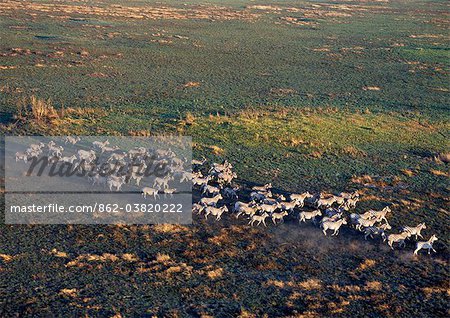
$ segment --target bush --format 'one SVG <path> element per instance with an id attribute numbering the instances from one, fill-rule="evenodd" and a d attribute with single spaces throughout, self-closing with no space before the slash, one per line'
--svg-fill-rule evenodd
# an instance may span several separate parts
<path id="1" fill-rule="evenodd" d="M 55 119 L 59 119 L 61 117 L 54 108 L 50 99 L 46 100 L 31 96 L 29 99 L 25 98 L 19 101 L 18 106 L 18 116 L 20 120 L 27 121 L 34 121 L 38 123 L 46 123 L 50 122 Z"/>

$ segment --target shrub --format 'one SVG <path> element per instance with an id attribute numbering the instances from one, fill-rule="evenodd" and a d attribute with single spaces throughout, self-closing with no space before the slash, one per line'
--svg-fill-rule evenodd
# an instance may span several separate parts
<path id="1" fill-rule="evenodd" d="M 191 112 L 187 112 L 185 118 L 184 122 L 188 125 L 190 125 L 194 124 L 196 118 L 195 117 Z"/>
<path id="2" fill-rule="evenodd" d="M 46 100 L 31 96 L 29 99 L 25 98 L 19 101 L 18 106 L 18 116 L 20 120 L 27 121 L 34 121 L 38 123 L 46 123 L 50 122 L 55 119 L 59 119 L 61 117 L 54 108 L 50 99 Z"/>

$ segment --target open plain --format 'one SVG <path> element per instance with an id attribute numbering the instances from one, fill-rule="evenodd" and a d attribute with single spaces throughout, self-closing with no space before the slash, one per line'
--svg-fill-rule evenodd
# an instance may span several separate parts
<path id="1" fill-rule="evenodd" d="M 406 239 L 406 247 L 393 250 L 379 238 L 364 240 L 364 235 L 347 225 L 337 237 L 325 236 L 311 221 L 300 225 L 297 218 L 289 214 L 284 224 L 250 227 L 247 220 L 225 212 L 220 221 L 195 214 L 192 225 L 0 225 L 0 316 L 5 317 L 306 317 L 432 317 L 449 316 L 449 178 L 450 174 L 449 123 L 449 2 L 438 0 L 269 0 L 109 1 L 5 0 L 0 3 L 0 131 L 5 135 L 72 135 L 151 136 L 159 134 L 192 135 L 195 159 L 207 158 L 207 165 L 227 159 L 237 174 L 236 185 L 246 188 L 271 182 L 276 193 L 335 193 L 358 190 L 362 197 L 356 208 L 357 214 L 389 205 L 392 211 L 388 216 L 393 232 L 398 233 L 401 227 L 426 223 L 425 240 L 436 234 L 435 253 L 413 256 L 415 238 Z"/>

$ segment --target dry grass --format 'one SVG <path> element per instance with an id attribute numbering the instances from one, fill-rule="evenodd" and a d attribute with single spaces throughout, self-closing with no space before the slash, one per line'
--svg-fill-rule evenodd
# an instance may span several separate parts
<path id="1" fill-rule="evenodd" d="M 103 253 L 102 255 L 94 254 L 84 254 L 80 255 L 73 260 L 69 262 L 64 266 L 69 267 L 83 267 L 87 265 L 87 263 L 94 262 L 98 262 L 102 263 L 107 262 L 117 262 L 122 259 L 123 261 L 130 262 L 136 262 L 140 259 L 134 254 L 126 253 L 119 257 L 119 256 L 109 253 Z M 62 257 L 57 255 L 53 253 L 53 255 L 57 257 Z"/>
<path id="2" fill-rule="evenodd" d="M 354 146 L 349 145 L 349 146 L 344 147 L 342 150 L 343 153 L 350 156 L 350 157 L 357 158 L 366 157 L 367 155 L 364 151 L 360 150 Z"/>
<path id="3" fill-rule="evenodd" d="M 171 260 L 171 257 L 169 255 L 165 254 L 158 253 L 156 257 L 156 261 L 160 263 L 165 263 Z"/>
<path id="4" fill-rule="evenodd" d="M 155 225 L 152 227 L 153 231 L 157 232 L 158 233 L 171 233 L 184 232 L 188 231 L 188 228 L 180 225 L 168 224 L 157 224 L 159 225 Z"/>
<path id="5" fill-rule="evenodd" d="M 107 115 L 106 111 L 100 108 L 85 107 L 81 108 L 82 107 L 77 107 L 75 108 L 68 108 L 65 110 L 65 114 L 70 115 L 72 115 L 82 117 L 99 116 L 99 117 Z"/>
<path id="6" fill-rule="evenodd" d="M 52 255 L 56 257 L 63 258 L 67 258 L 70 256 L 65 252 L 59 251 L 55 249 L 52 249 L 50 253 Z"/>
<path id="7" fill-rule="evenodd" d="M 440 176 L 449 177 L 450 175 L 448 172 L 438 170 L 434 169 L 430 169 L 430 171 L 433 175 Z"/>
<path id="8" fill-rule="evenodd" d="M 130 130 L 129 132 L 128 130 L 128 135 L 131 136 L 143 137 L 147 137 L 151 136 L 151 134 L 150 130 L 140 130 L 136 131 Z"/>
<path id="9" fill-rule="evenodd" d="M 209 271 L 207 273 L 208 278 L 209 278 L 213 280 L 222 277 L 224 272 L 223 268 L 217 268 L 217 269 Z"/>
<path id="10" fill-rule="evenodd" d="M 10 255 L 4 254 L 0 254 L 0 259 L 5 262 L 9 262 L 13 260 L 14 258 L 15 257 Z"/>
<path id="11" fill-rule="evenodd" d="M 376 261 L 371 259 L 365 259 L 364 262 L 361 263 L 357 269 L 358 271 L 362 271 L 366 269 L 374 267 L 376 263 Z"/>
<path id="12" fill-rule="evenodd" d="M 136 19 L 154 20 L 167 19 L 176 20 L 195 19 L 218 20 L 255 20 L 259 15 L 248 10 L 234 10 L 234 8 L 215 5 L 211 5 L 195 6 L 191 5 L 184 8 L 179 8 L 167 6 L 147 6 L 119 5 L 97 6 L 93 4 L 87 6 L 60 2 L 52 3 L 20 2 L 9 0 L 0 2 L 0 11 L 16 13 L 21 11 L 30 12 L 38 12 L 53 16 L 55 18 L 65 19 L 69 16 L 76 15 L 97 16 L 113 18 Z"/>
<path id="13" fill-rule="evenodd" d="M 69 297 L 73 298 L 77 296 L 78 294 L 78 292 L 76 288 L 70 289 L 65 288 L 60 290 L 59 295 L 60 295 L 64 297 Z"/>
<path id="14" fill-rule="evenodd" d="M 435 159 L 436 161 L 446 163 L 450 163 L 450 153 L 441 153 L 439 154 L 435 157 Z"/>
<path id="15" fill-rule="evenodd" d="M 291 137 L 289 141 L 289 145 L 292 147 L 296 147 L 304 143 L 304 140 L 301 138 L 295 137 Z"/>
<path id="16" fill-rule="evenodd" d="M 361 289 L 359 286 L 355 285 L 340 285 L 335 284 L 331 285 L 332 290 L 336 291 L 334 292 L 345 293 L 358 293 L 362 290 Z"/>
<path id="17" fill-rule="evenodd" d="M 190 88 L 197 87 L 201 86 L 201 83 L 199 82 L 193 82 L 192 81 L 185 83 L 183 86 L 183 88 Z"/>
<path id="18" fill-rule="evenodd" d="M 368 184 L 372 184 L 374 182 L 373 178 L 369 175 L 365 175 L 361 176 L 356 176 L 352 177 L 351 182 L 359 184 L 364 184 L 362 185 Z"/>
<path id="19" fill-rule="evenodd" d="M 287 96 L 292 95 L 297 93 L 298 92 L 294 89 L 290 88 L 271 88 L 270 91 L 271 94 L 275 96 Z"/>
<path id="20" fill-rule="evenodd" d="M 307 290 L 319 290 L 322 288 L 322 284 L 320 280 L 319 279 L 311 278 L 313 279 L 309 279 L 298 284 L 301 287 Z"/>
<path id="21" fill-rule="evenodd" d="M 255 314 L 251 313 L 244 309 L 242 309 L 241 312 L 238 317 L 241 318 L 253 318 L 258 317 Z"/>
<path id="22" fill-rule="evenodd" d="M 433 297 L 433 294 L 440 293 L 447 294 L 445 295 L 450 296 L 450 289 L 445 287 L 435 286 L 431 286 L 433 287 L 427 287 L 421 288 L 422 291 L 425 295 L 426 299 Z"/>
<path id="23" fill-rule="evenodd" d="M 52 104 L 50 99 L 46 100 L 41 99 L 34 97 L 36 96 L 31 96 L 30 101 L 30 106 L 32 114 L 35 120 L 39 121 L 56 119 L 59 118 L 59 117 Z"/>
<path id="24" fill-rule="evenodd" d="M 283 281 L 275 280 L 271 280 L 273 279 L 269 280 L 265 283 L 265 286 L 271 286 L 279 288 L 283 288 L 285 287 L 285 283 Z"/>
<path id="25" fill-rule="evenodd" d="M 414 172 L 412 170 L 406 169 L 404 169 L 400 171 L 404 174 L 404 175 L 409 177 L 414 176 Z"/>
<path id="26" fill-rule="evenodd" d="M 323 156 L 323 152 L 319 151 L 312 151 L 310 154 L 310 156 L 314 158 L 319 159 Z"/>
<path id="27" fill-rule="evenodd" d="M 210 145 L 212 146 L 207 146 L 211 151 L 211 153 L 218 156 L 222 156 L 225 152 L 225 150 L 221 148 L 220 147 L 215 145 Z"/>
<path id="28" fill-rule="evenodd" d="M 187 112 L 185 116 L 184 123 L 188 125 L 191 125 L 195 123 L 196 118 L 191 112 Z"/>
<path id="29" fill-rule="evenodd" d="M 381 282 L 377 281 L 367 281 L 366 284 L 365 289 L 369 291 L 381 291 L 383 286 Z"/>
<path id="30" fill-rule="evenodd" d="M 16 103 L 16 109 L 14 117 L 16 121 L 11 123 L 7 126 L 0 127 L 6 131 L 20 128 L 21 129 L 37 134 L 65 135 L 72 134 L 77 134 L 79 135 L 88 134 L 88 130 L 92 135 L 92 129 L 96 130 L 95 134 L 104 134 L 108 132 L 105 128 L 97 126 L 98 120 L 108 115 L 107 110 L 100 108 L 85 107 L 65 108 L 56 109 L 50 99 L 44 99 L 34 96 L 19 98 Z"/>
<path id="31" fill-rule="evenodd" d="M 381 89 L 380 87 L 376 86 L 365 86 L 361 89 L 368 91 L 380 91 Z"/>
<path id="32" fill-rule="evenodd" d="M 19 120 L 26 122 L 35 122 L 41 124 L 46 123 L 50 123 L 54 120 L 61 118 L 62 113 L 58 114 L 58 113 L 54 108 L 50 99 L 47 100 L 38 98 L 34 95 L 29 98 L 24 98 L 20 100 L 17 105 L 18 112 L 17 116 Z"/>
<path id="33" fill-rule="evenodd" d="M 122 255 L 122 259 L 128 262 L 134 262 L 139 261 L 139 258 L 134 254 L 126 253 Z"/>
<path id="34" fill-rule="evenodd" d="M 187 265 L 183 263 L 179 264 L 181 265 L 172 266 L 168 268 L 165 272 L 168 274 L 180 273 L 184 273 L 188 274 L 192 271 L 192 267 Z"/>

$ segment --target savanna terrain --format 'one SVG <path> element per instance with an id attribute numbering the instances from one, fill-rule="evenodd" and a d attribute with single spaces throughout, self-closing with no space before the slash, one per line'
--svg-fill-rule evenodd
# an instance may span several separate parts
<path id="1" fill-rule="evenodd" d="M 271 182 L 279 193 L 360 191 L 362 200 L 357 206 L 358 213 L 391 205 L 392 213 L 387 216 L 395 233 L 403 226 L 426 222 L 425 239 L 436 233 L 435 253 L 413 256 L 414 240 L 408 240 L 406 248 L 393 251 L 379 239 L 365 241 L 359 232 L 346 226 L 337 237 L 324 236 L 316 226 L 287 218 L 285 224 L 249 227 L 246 220 L 226 215 L 218 222 L 195 215 L 193 225 L 82 226 L 78 225 L 0 225 L 0 316 L 5 317 L 282 317 L 436 317 L 449 315 L 449 136 L 449 61 L 449 2 L 437 0 L 295 0 L 262 1 L 230 0 L 155 1 L 151 0 L 71 1 L 43 0 L 21 1 L 3 0 L 0 5 L 0 129 L 3 135 L 113 135 L 150 136 L 158 134 L 192 135 L 194 158 L 218 162 L 227 159 L 233 164 L 241 187 Z"/>

